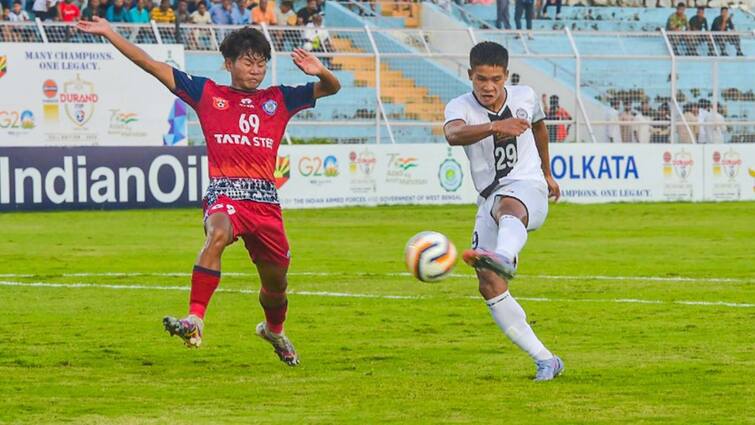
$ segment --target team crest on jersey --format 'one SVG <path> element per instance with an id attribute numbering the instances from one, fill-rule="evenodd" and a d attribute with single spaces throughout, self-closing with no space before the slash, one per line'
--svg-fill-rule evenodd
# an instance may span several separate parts
<path id="1" fill-rule="evenodd" d="M 246 108 L 254 108 L 253 102 L 252 99 L 248 98 L 242 98 L 240 102 L 240 106 Z"/>
<path id="2" fill-rule="evenodd" d="M 226 99 L 219 97 L 213 97 L 213 107 L 216 109 L 220 110 L 224 110 L 228 109 L 229 105 L 228 101 Z"/>
<path id="3" fill-rule="evenodd" d="M 522 108 L 518 108 L 516 111 L 516 117 L 522 119 L 526 119 L 528 118 L 528 114 L 527 111 Z"/>
<path id="4" fill-rule="evenodd" d="M 263 109 L 267 114 L 272 116 L 276 111 L 278 106 L 277 102 L 271 98 L 263 104 Z"/>

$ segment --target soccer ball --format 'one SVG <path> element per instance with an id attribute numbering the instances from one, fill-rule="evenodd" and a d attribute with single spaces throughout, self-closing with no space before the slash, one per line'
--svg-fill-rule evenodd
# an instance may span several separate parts
<path id="1" fill-rule="evenodd" d="M 440 233 L 431 231 L 426 231 L 418 234 L 411 238 L 408 242 L 405 249 L 405 259 L 408 270 L 419 280 L 425 282 L 432 282 L 441 280 L 448 275 L 455 265 L 457 258 L 457 250 L 451 241 L 444 235 Z"/>

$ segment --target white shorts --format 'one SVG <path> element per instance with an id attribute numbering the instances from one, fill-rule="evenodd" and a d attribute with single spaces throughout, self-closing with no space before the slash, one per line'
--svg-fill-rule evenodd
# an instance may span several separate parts
<path id="1" fill-rule="evenodd" d="M 493 214 L 493 209 L 497 201 L 504 197 L 510 197 L 521 201 L 527 210 L 528 218 L 527 231 L 533 231 L 541 227 L 547 217 L 548 209 L 548 193 L 547 186 L 544 181 L 536 180 L 515 180 L 503 185 L 485 199 L 481 198 L 476 218 L 474 231 L 472 239 L 472 248 L 494 251 L 497 245 L 498 229 L 498 223 Z"/>

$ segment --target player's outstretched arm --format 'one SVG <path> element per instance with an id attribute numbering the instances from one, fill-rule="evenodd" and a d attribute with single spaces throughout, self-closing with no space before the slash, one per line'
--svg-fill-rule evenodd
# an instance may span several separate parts
<path id="1" fill-rule="evenodd" d="M 474 144 L 483 139 L 492 135 L 503 137 L 516 137 L 520 135 L 529 128 L 529 123 L 526 119 L 510 118 L 489 123 L 474 125 L 467 125 L 465 121 L 459 119 L 448 122 L 444 127 L 445 136 L 448 143 L 453 146 L 461 146 Z"/>
<path id="2" fill-rule="evenodd" d="M 152 59 L 148 54 L 113 30 L 108 21 L 95 16 L 92 21 L 79 21 L 76 27 L 80 30 L 87 33 L 103 36 L 105 38 L 125 56 L 135 64 L 158 79 L 162 83 L 171 91 L 175 91 L 176 86 L 173 75 L 173 70 L 170 65 Z"/>
<path id="3" fill-rule="evenodd" d="M 549 197 L 554 199 L 557 202 L 560 197 L 560 189 L 558 184 L 552 175 L 550 166 L 549 145 L 549 135 L 545 124 L 545 120 L 541 120 L 531 125 L 536 145 L 541 161 L 541 167 L 548 187 Z"/>
<path id="4" fill-rule="evenodd" d="M 304 73 L 308 75 L 316 76 L 321 80 L 314 85 L 314 93 L 313 95 L 315 99 L 332 95 L 337 93 L 341 87 L 340 83 L 336 76 L 322 64 L 320 60 L 310 52 L 300 48 L 295 48 L 291 55 L 294 62 Z"/>

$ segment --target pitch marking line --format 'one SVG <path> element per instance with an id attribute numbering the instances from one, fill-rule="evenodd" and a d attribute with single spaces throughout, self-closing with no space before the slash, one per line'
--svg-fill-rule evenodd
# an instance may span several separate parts
<path id="1" fill-rule="evenodd" d="M 738 308 L 753 308 L 755 304 L 725 302 L 721 301 L 689 301 L 685 300 L 675 301 L 650 300 L 638 299 L 573 299 L 538 297 L 516 297 L 521 300 L 539 302 L 579 302 L 604 303 L 651 304 L 656 305 L 671 304 L 705 306 L 718 306 Z M 15 287 L 60 288 L 72 289 L 79 288 L 111 289 L 116 290 L 155 290 L 188 292 L 189 286 L 156 286 L 124 284 L 119 285 L 105 284 L 81 283 L 22 282 L 10 281 L 0 281 L 0 286 Z M 409 300 L 432 299 L 431 297 L 396 295 L 364 294 L 354 293 L 317 291 L 303 291 L 291 290 L 289 294 L 307 296 L 356 298 L 391 299 L 405 299 Z M 245 294 L 258 294 L 256 290 L 218 288 L 217 292 Z M 479 299 L 479 297 L 469 296 L 467 297 L 454 297 L 460 299 Z"/>
<path id="2" fill-rule="evenodd" d="M 616 281 L 647 281 L 670 282 L 696 282 L 719 283 L 755 283 L 755 279 L 741 278 L 704 278 L 682 277 L 646 276 L 617 276 L 595 275 L 529 275 L 523 274 L 518 276 L 522 278 L 549 280 L 593 280 Z M 182 272 L 83 272 L 81 273 L 44 274 L 0 274 L 0 278 L 74 277 L 142 277 L 146 276 L 169 277 L 189 277 L 192 273 Z M 325 277 L 344 276 L 357 276 L 361 277 L 378 276 L 411 276 L 407 272 L 385 273 L 372 273 L 366 272 L 362 273 L 330 272 L 288 272 L 289 276 L 321 276 Z M 244 277 L 249 276 L 256 277 L 257 273 L 231 272 L 223 272 L 224 276 Z M 451 273 L 450 277 L 475 279 L 474 274 Z"/>

